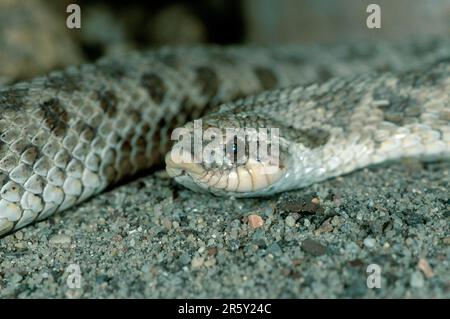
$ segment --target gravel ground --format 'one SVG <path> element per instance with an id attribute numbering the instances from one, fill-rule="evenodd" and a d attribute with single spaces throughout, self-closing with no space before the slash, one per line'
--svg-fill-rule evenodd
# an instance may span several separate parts
<path id="1" fill-rule="evenodd" d="M 225 199 L 194 193 L 177 185 L 161 172 L 117 188 L 73 209 L 0 240 L 0 297 L 114 298 L 118 297 L 181 298 L 223 298 L 227 297 L 268 298 L 312 298 L 316 297 L 347 298 L 408 298 L 415 297 L 450 298 L 450 235 L 449 231 L 450 203 L 449 198 L 450 162 L 443 162 L 426 165 L 411 159 L 401 162 L 363 170 L 300 190 L 265 199 Z M 368 264 L 380 265 L 381 288 L 368 289 L 366 282 Z M 67 281 L 71 264 L 79 265 L 81 273 L 81 289 L 68 288 Z"/>

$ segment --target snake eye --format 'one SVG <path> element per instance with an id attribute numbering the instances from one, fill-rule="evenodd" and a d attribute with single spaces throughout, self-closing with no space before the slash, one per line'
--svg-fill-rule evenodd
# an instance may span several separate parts
<path id="1" fill-rule="evenodd" d="M 225 155 L 228 161 L 229 161 L 234 164 L 238 163 L 243 164 L 241 163 L 245 163 L 245 151 L 246 145 L 245 140 L 240 138 L 236 136 L 235 136 L 227 142 L 225 146 Z"/>

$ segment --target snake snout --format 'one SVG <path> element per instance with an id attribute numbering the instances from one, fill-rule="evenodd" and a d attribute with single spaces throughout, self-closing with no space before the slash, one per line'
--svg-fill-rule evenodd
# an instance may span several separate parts
<path id="1" fill-rule="evenodd" d="M 206 190 L 219 195 L 232 196 L 250 196 L 254 193 L 260 193 L 280 180 L 286 172 L 286 168 L 280 156 L 280 141 L 276 139 L 278 135 L 273 136 L 265 131 L 243 127 L 227 128 L 228 123 L 234 124 L 223 115 L 219 118 L 208 118 L 201 123 L 195 123 L 184 126 L 183 137 L 175 144 L 165 158 L 167 173 L 179 183 L 193 190 Z M 195 136 L 196 125 L 199 130 Z"/>
<path id="2" fill-rule="evenodd" d="M 199 164 L 194 162 L 194 161 L 189 159 L 185 156 L 181 155 L 177 155 L 173 152 L 168 152 L 165 157 L 166 169 L 167 173 L 172 177 L 177 177 L 185 173 L 189 173 L 191 175 L 201 175 L 204 173 L 204 169 L 201 168 Z"/>
<path id="3" fill-rule="evenodd" d="M 205 164 L 187 161 L 183 154 L 178 154 L 170 152 L 165 156 L 166 170 L 169 176 L 174 178 L 179 183 L 193 190 L 207 190 L 212 191 L 217 194 L 228 195 L 250 194 L 268 187 L 280 180 L 285 171 L 283 166 L 274 165 L 250 159 L 244 164 L 229 168 L 217 167 L 213 169 L 207 169 Z"/>

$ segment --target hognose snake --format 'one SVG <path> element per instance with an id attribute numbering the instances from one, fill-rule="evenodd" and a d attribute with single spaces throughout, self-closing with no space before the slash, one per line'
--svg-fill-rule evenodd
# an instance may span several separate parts
<path id="1" fill-rule="evenodd" d="M 168 171 L 179 182 L 195 190 L 207 190 L 218 195 L 259 196 L 301 187 L 369 165 L 406 156 L 434 159 L 450 158 L 450 109 L 449 105 L 450 63 L 446 61 L 449 45 L 432 43 L 419 50 L 413 50 L 410 45 L 395 45 L 333 46 L 328 48 L 291 46 L 267 48 L 239 47 L 166 48 L 145 53 L 102 59 L 96 63 L 67 69 L 0 89 L 0 236 L 73 206 L 102 191 L 107 187 L 158 163 L 169 149 L 171 130 L 202 115 L 222 103 L 217 112 L 206 115 L 203 119 L 204 126 L 222 129 L 229 127 L 275 127 L 280 129 L 280 166 L 274 177 L 261 176 L 257 167 L 246 163 L 212 167 L 200 164 L 177 164 L 167 157 Z"/>

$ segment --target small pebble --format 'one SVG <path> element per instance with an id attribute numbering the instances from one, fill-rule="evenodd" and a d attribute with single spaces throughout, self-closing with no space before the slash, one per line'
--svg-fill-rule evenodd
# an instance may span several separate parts
<path id="1" fill-rule="evenodd" d="M 23 277 L 19 274 L 16 273 L 15 275 L 14 273 L 11 279 L 10 278 L 11 282 L 16 283 L 20 283 L 18 282 L 22 281 Z"/>
<path id="2" fill-rule="evenodd" d="M 420 258 L 418 264 L 418 268 L 422 271 L 426 278 L 430 278 L 434 276 L 434 274 L 431 267 L 427 261 L 426 259 Z"/>
<path id="3" fill-rule="evenodd" d="M 22 240 L 23 238 L 23 233 L 21 231 L 17 231 L 14 235 L 18 240 Z"/>
<path id="4" fill-rule="evenodd" d="M 204 263 L 204 258 L 202 257 L 194 257 L 191 262 L 191 267 L 195 269 L 196 268 L 200 268 Z"/>
<path id="5" fill-rule="evenodd" d="M 16 243 L 15 243 L 14 247 L 15 247 L 19 250 L 21 250 L 25 249 L 25 244 L 22 242 L 18 242 Z"/>
<path id="6" fill-rule="evenodd" d="M 216 263 L 216 259 L 213 257 L 209 258 L 204 262 L 205 267 L 211 267 L 215 265 Z"/>
<path id="7" fill-rule="evenodd" d="M 341 224 L 341 220 L 339 216 L 334 216 L 331 220 L 331 225 L 335 227 L 340 225 Z"/>
<path id="8" fill-rule="evenodd" d="M 289 212 L 294 213 L 313 214 L 323 212 L 324 208 L 320 206 L 320 201 L 318 198 L 311 195 L 304 195 L 304 196 L 297 198 L 286 200 L 278 204 L 278 209 Z"/>
<path id="9" fill-rule="evenodd" d="M 347 253 L 348 254 L 356 254 L 360 251 L 360 247 L 354 242 L 350 242 L 345 245 L 345 250 Z"/>
<path id="10" fill-rule="evenodd" d="M 365 238 L 363 242 L 366 247 L 369 248 L 373 248 L 375 246 L 376 242 L 377 241 L 373 238 L 372 238 L 369 237 Z"/>
<path id="11" fill-rule="evenodd" d="M 268 217 L 272 216 L 274 212 L 274 209 L 273 208 L 269 206 L 270 207 L 268 207 L 262 211 L 262 214 Z"/>
<path id="12" fill-rule="evenodd" d="M 256 229 L 263 226 L 264 222 L 264 221 L 259 215 L 253 214 L 248 216 L 248 224 L 252 229 Z"/>
<path id="13" fill-rule="evenodd" d="M 340 207 L 342 205 L 343 201 L 340 195 L 336 194 L 335 193 L 332 197 L 333 203 L 334 203 L 336 207 Z"/>
<path id="14" fill-rule="evenodd" d="M 353 259 L 355 260 L 351 260 L 349 263 L 351 267 L 362 267 L 366 264 L 360 259 Z"/>
<path id="15" fill-rule="evenodd" d="M 267 248 L 267 251 L 271 254 L 275 256 L 280 256 L 282 254 L 282 250 L 278 243 L 274 242 Z"/>
<path id="16" fill-rule="evenodd" d="M 172 227 L 173 226 L 171 221 L 168 219 L 165 218 L 161 220 L 161 222 L 162 226 L 168 230 L 170 230 Z"/>
<path id="17" fill-rule="evenodd" d="M 314 232 L 315 235 L 318 235 L 322 233 L 328 233 L 332 231 L 334 229 L 329 220 L 325 220 L 327 221 L 323 222 L 321 226 L 317 229 Z"/>
<path id="18" fill-rule="evenodd" d="M 323 245 L 317 241 L 310 239 L 306 239 L 302 242 L 302 246 L 301 246 L 304 251 L 316 256 L 324 255 L 327 251 L 327 247 Z"/>
<path id="19" fill-rule="evenodd" d="M 202 246 L 197 250 L 200 254 L 204 252 L 206 248 L 204 247 L 206 246 Z"/>
<path id="20" fill-rule="evenodd" d="M 188 253 L 187 254 L 186 252 L 181 255 L 180 254 L 179 260 L 182 265 L 187 265 L 191 260 L 191 259 Z"/>
<path id="21" fill-rule="evenodd" d="M 406 245 L 408 246 L 412 246 L 414 244 L 414 240 L 412 238 L 408 237 L 405 241 Z"/>
<path id="22" fill-rule="evenodd" d="M 285 220 L 286 225 L 290 227 L 294 227 L 295 225 L 295 219 L 291 216 L 287 216 Z"/>
<path id="23" fill-rule="evenodd" d="M 410 279 L 410 283 L 411 287 L 418 288 L 419 288 L 423 287 L 424 283 L 424 278 L 422 274 L 420 272 L 416 271 L 414 272 L 413 272 Z"/>
<path id="24" fill-rule="evenodd" d="M 67 235 L 63 234 L 53 235 L 49 240 L 49 243 L 52 244 L 60 245 L 61 244 L 70 244 L 71 242 L 71 237 Z"/>
<path id="25" fill-rule="evenodd" d="M 213 256 L 215 256 L 217 253 L 217 248 L 215 247 L 212 247 L 208 248 L 208 255 Z"/>

